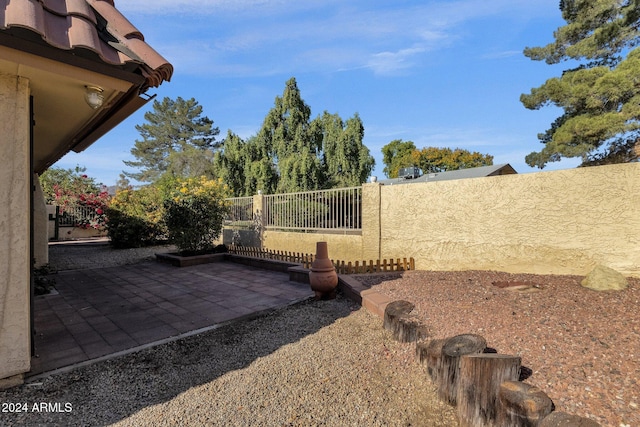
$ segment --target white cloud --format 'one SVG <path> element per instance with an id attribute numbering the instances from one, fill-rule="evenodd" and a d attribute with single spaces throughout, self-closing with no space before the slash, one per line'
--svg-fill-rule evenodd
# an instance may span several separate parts
<path id="1" fill-rule="evenodd" d="M 170 63 L 174 64 L 175 74 L 188 75 L 213 76 L 232 76 L 239 77 L 248 76 L 269 75 L 274 73 L 275 71 L 256 61 L 244 61 L 237 59 L 225 52 L 220 50 L 205 42 L 197 41 L 192 41 L 187 43 L 176 43 L 165 45 L 157 45 L 157 48 Z"/>
<path id="2" fill-rule="evenodd" d="M 116 8 L 124 13 L 137 13 L 147 15 L 171 15 L 178 14 L 217 15 L 232 13 L 254 14 L 271 13 L 285 10 L 289 11 L 308 8 L 333 2 L 339 2 L 339 0 L 306 0 L 302 2 L 294 0 L 125 0 L 116 1 Z"/>
<path id="3" fill-rule="evenodd" d="M 494 52 L 482 55 L 483 60 L 484 59 L 501 59 L 515 57 L 520 57 L 524 58 L 524 56 L 522 52 L 522 50 L 510 50 L 508 51 Z"/>
<path id="4" fill-rule="evenodd" d="M 178 64 L 177 72 L 204 75 L 267 75 L 279 72 L 295 73 L 299 71 L 320 70 L 327 72 L 370 68 L 375 74 L 385 76 L 405 73 L 424 62 L 428 55 L 450 47 L 458 41 L 470 36 L 468 21 L 497 14 L 516 14 L 523 9 L 533 16 L 532 9 L 543 7 L 518 0 L 493 0 L 482 2 L 467 0 L 449 2 L 433 0 L 407 7 L 377 6 L 363 0 L 345 2 L 338 0 L 311 0 L 302 2 L 291 0 L 133 0 L 116 4 L 122 11 L 139 13 L 145 17 L 141 22 L 152 22 L 154 14 L 170 16 L 177 14 L 161 25 L 151 25 L 148 31 L 154 35 L 153 45 L 174 64 Z M 171 36 L 166 36 L 157 28 L 172 25 Z M 162 46 L 162 39 L 171 41 L 172 45 Z M 551 0 L 539 0 L 543 3 Z"/>
<path id="5" fill-rule="evenodd" d="M 391 75 L 396 74 L 400 71 L 405 70 L 412 67 L 415 63 L 414 58 L 420 54 L 424 53 L 426 49 L 421 47 L 415 47 L 400 50 L 395 52 L 381 52 L 372 55 L 368 62 L 367 67 L 371 68 L 377 75 Z"/>

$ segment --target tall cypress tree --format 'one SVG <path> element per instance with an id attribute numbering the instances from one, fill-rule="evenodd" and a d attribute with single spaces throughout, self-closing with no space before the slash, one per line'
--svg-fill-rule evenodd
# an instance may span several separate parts
<path id="1" fill-rule="evenodd" d="M 370 154 L 369 149 L 363 144 L 364 128 L 362 121 L 357 113 L 345 122 L 336 114 L 330 114 L 326 112 L 315 120 L 315 126 L 320 128 L 322 135 L 322 148 L 324 172 L 326 176 L 327 187 L 334 188 L 358 186 L 364 182 L 370 174 L 375 164 L 375 160 Z"/>
<path id="2" fill-rule="evenodd" d="M 268 113 L 264 120 L 263 125 L 258 135 L 259 144 L 263 146 L 271 155 L 272 160 L 279 173 L 279 177 L 276 190 L 280 192 L 288 192 L 312 190 L 321 187 L 322 170 L 318 155 L 321 149 L 321 142 L 320 135 L 310 123 L 311 110 L 301 97 L 295 78 L 291 78 L 286 83 L 282 97 L 276 97 L 274 106 Z"/>
<path id="3" fill-rule="evenodd" d="M 230 132 L 216 160 L 216 166 L 220 176 L 228 177 L 236 196 L 256 194 L 259 189 L 266 194 L 303 191 L 341 187 L 356 186 L 364 182 L 373 169 L 374 161 L 363 141 L 365 127 L 357 114 L 345 122 L 336 114 L 325 113 L 311 121 L 311 109 L 303 100 L 294 77 L 287 81 L 282 96 L 276 97 L 274 106 L 268 113 L 258 134 L 244 141 Z M 244 179 L 244 186 L 238 183 Z"/>

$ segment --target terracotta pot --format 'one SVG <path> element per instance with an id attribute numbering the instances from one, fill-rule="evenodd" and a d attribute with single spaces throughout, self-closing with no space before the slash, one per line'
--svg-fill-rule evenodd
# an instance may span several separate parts
<path id="1" fill-rule="evenodd" d="M 335 298 L 335 292 L 338 282 L 338 277 L 334 266 L 328 256 L 327 242 L 317 242 L 316 247 L 316 257 L 311 266 L 311 270 L 309 274 L 309 279 L 311 288 L 315 293 L 317 299 L 330 299 Z"/>

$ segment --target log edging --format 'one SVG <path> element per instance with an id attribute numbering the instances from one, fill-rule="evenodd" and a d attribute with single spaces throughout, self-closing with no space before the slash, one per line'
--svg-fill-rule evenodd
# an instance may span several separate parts
<path id="1" fill-rule="evenodd" d="M 500 425 L 501 420 L 508 420 L 510 426 L 517 427 L 598 427 L 602 425 L 593 420 L 586 418 L 555 411 L 555 406 L 549 396 L 541 390 L 534 386 L 520 381 L 509 381 L 501 381 L 499 390 L 494 390 L 489 399 L 493 398 L 496 403 L 496 407 L 493 415 L 487 416 L 487 410 L 477 410 L 481 415 L 476 420 L 466 421 L 458 413 L 458 418 L 462 427 L 474 427 Z M 449 338 L 420 339 L 416 341 L 416 359 L 418 363 L 427 364 L 427 372 L 436 387 L 443 380 L 442 367 L 442 349 Z M 393 302 L 388 297 L 372 289 L 364 289 L 356 284 L 355 280 L 345 281 L 340 280 L 340 285 L 348 290 L 345 294 L 373 314 L 384 320 L 386 307 Z M 506 398 L 505 386 L 522 391 L 520 398 L 512 396 Z M 488 347 L 484 350 L 493 357 L 498 358 L 510 356 L 497 354 L 494 349 Z M 524 366 L 520 366 L 519 379 L 531 369 Z M 503 399 L 510 400 L 511 407 L 507 409 L 499 402 Z M 456 399 L 464 392 L 457 389 Z M 427 325 L 421 325 L 426 331 Z M 511 373 L 506 376 L 514 377 Z M 511 357 L 519 359 L 517 355 Z"/>
<path id="2" fill-rule="evenodd" d="M 412 313 L 415 306 L 411 303 L 403 300 L 399 300 L 390 303 L 386 305 L 383 318 L 383 327 L 391 332 L 395 340 L 401 342 L 413 342 L 427 337 L 427 328 L 420 320 L 417 315 Z"/>

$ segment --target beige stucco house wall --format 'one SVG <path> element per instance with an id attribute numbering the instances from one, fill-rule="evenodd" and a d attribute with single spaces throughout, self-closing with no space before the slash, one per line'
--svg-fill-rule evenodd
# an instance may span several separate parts
<path id="1" fill-rule="evenodd" d="M 0 74 L 0 144 L 0 157 L 4 163 L 0 171 L 0 201 L 5 208 L 5 214 L 0 216 L 0 259 L 0 343 L 0 385 L 21 381 L 21 374 L 30 369 L 29 287 L 30 273 L 30 199 L 29 182 L 31 177 L 29 154 L 29 80 L 20 77 Z"/>
<path id="2" fill-rule="evenodd" d="M 171 79 L 173 66 L 144 41 L 144 37 L 116 8 L 112 0 L 61 0 L 56 2 L 36 1 L 0 2 L 0 157 L 3 163 L 0 169 L 0 206 L 5 207 L 0 219 L 0 359 L 0 388 L 21 382 L 24 374 L 30 370 L 31 346 L 31 270 L 48 261 L 48 216 L 37 176 L 70 151 L 81 152 L 152 99 L 146 92 Z M 100 102 L 88 102 L 86 96 L 92 90 Z"/>

